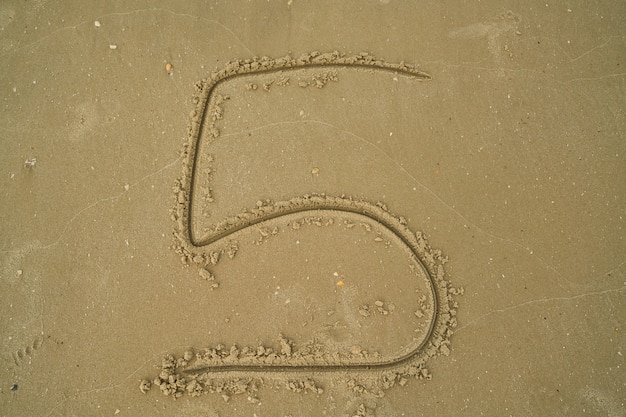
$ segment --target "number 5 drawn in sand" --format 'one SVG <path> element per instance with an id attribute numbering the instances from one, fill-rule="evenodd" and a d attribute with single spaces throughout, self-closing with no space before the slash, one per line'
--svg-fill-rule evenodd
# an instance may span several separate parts
<path id="1" fill-rule="evenodd" d="M 311 86 L 321 87 L 334 77 L 332 70 L 352 70 L 376 73 L 387 73 L 417 81 L 431 80 L 429 75 L 404 63 L 390 64 L 365 53 L 347 57 L 337 53 L 310 53 L 297 58 L 288 56 L 277 59 L 264 58 L 230 62 L 197 85 L 199 94 L 193 99 L 196 103 L 183 152 L 183 174 L 174 187 L 176 202 L 173 216 L 176 223 L 176 249 L 185 262 L 197 265 L 203 277 L 213 280 L 211 269 L 224 253 L 235 252 L 238 248 L 231 243 L 237 235 L 252 227 L 260 227 L 273 220 L 293 219 L 298 216 L 314 216 L 325 218 L 342 216 L 352 221 L 372 223 L 387 236 L 406 249 L 416 283 L 425 295 L 427 307 L 420 318 L 421 333 L 391 355 L 363 357 L 363 355 L 332 355 L 318 354 L 317 358 L 306 357 L 305 353 L 286 348 L 278 355 L 242 359 L 240 355 L 219 355 L 210 359 L 190 361 L 181 371 L 185 373 L 254 371 L 273 372 L 316 372 L 358 370 L 362 371 L 394 369 L 407 366 L 421 367 L 428 359 L 447 350 L 448 338 L 456 322 L 452 295 L 444 278 L 443 264 L 444 258 L 430 247 L 421 233 L 411 231 L 402 217 L 394 215 L 381 203 L 374 204 L 365 200 L 342 195 L 312 194 L 295 195 L 281 201 L 261 202 L 241 212 L 231 213 L 217 223 L 201 226 L 196 224 L 205 206 L 213 203 L 215 193 L 219 194 L 219 184 L 212 181 L 212 147 L 221 139 L 217 122 L 223 119 L 225 102 L 230 98 L 219 94 L 218 88 L 234 81 L 250 77 L 274 75 L 284 81 L 291 75 L 305 71 L 317 70 L 326 72 L 311 79 Z M 257 89 L 257 84 L 249 83 L 248 89 Z M 271 82 L 262 86 L 269 91 Z"/>

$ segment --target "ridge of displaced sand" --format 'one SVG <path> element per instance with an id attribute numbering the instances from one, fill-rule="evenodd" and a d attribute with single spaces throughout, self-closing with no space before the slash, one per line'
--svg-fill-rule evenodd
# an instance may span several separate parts
<path id="1" fill-rule="evenodd" d="M 383 203 L 373 203 L 347 196 L 330 196 L 322 193 L 297 196 L 285 201 L 258 201 L 255 207 L 216 223 L 207 230 L 203 238 L 196 237 L 192 226 L 194 194 L 196 190 L 197 166 L 201 157 L 199 150 L 201 140 L 207 140 L 208 146 L 220 136 L 216 123 L 224 117 L 223 105 L 230 97 L 214 93 L 219 84 L 242 75 L 265 74 L 294 69 L 351 67 L 386 71 L 422 80 L 432 79 L 429 75 L 405 63 L 391 64 L 365 53 L 347 57 L 336 52 L 323 54 L 315 51 L 295 59 L 290 56 L 274 59 L 268 57 L 229 61 L 223 68 L 197 84 L 197 94 L 193 100 L 196 105 L 181 154 L 184 171 L 173 187 L 176 201 L 171 216 L 176 224 L 174 248 L 185 264 L 196 264 L 203 278 L 213 280 L 211 269 L 225 252 L 233 258 L 239 249 L 237 242 L 229 238 L 248 227 L 299 213 L 321 216 L 329 212 L 342 212 L 345 216 L 365 217 L 385 228 L 399 238 L 428 277 L 433 304 L 433 317 L 426 339 L 408 354 L 385 362 L 374 352 L 342 352 L 315 345 L 315 341 L 292 341 L 280 333 L 277 346 L 240 347 L 235 345 L 228 348 L 218 345 L 200 350 L 188 349 L 179 358 L 168 354 L 163 360 L 160 374 L 151 381 L 143 380 L 140 387 L 144 393 L 155 383 L 165 395 L 179 397 L 186 393 L 193 396 L 213 392 L 228 396 L 239 393 L 255 391 L 266 381 L 273 380 L 293 391 L 310 390 L 319 394 L 323 391 L 312 377 L 321 377 L 333 372 L 345 379 L 346 387 L 358 393 L 388 389 L 397 383 L 404 385 L 410 377 L 430 379 L 430 374 L 424 365 L 432 357 L 449 354 L 449 339 L 456 324 L 456 303 L 453 296 L 462 294 L 463 290 L 453 288 L 445 278 L 444 264 L 448 261 L 440 251 L 432 249 L 421 232 L 414 233 L 408 227 L 405 219 L 391 213 Z M 212 188 L 204 189 L 204 202 L 212 202 Z M 320 84 L 312 84 L 321 88 L 328 80 L 324 76 Z M 352 370 L 357 371 L 353 376 L 345 373 Z M 204 155 L 211 163 L 213 155 Z M 251 83 L 247 88 L 257 87 Z"/>
<path id="2" fill-rule="evenodd" d="M 176 237 L 183 256 L 195 253 L 194 248 L 207 245 L 223 238 L 223 230 L 212 233 L 211 238 L 197 239 L 191 226 L 193 208 L 192 203 L 196 191 L 195 181 L 197 177 L 196 168 L 201 156 L 198 150 L 202 134 L 206 129 L 208 145 L 219 137 L 219 130 L 215 123 L 223 118 L 222 104 L 229 98 L 214 93 L 219 84 L 243 75 L 272 73 L 292 69 L 347 67 L 387 71 L 395 74 L 399 73 L 417 80 L 431 80 L 430 75 L 404 63 L 390 64 L 367 53 L 346 57 L 337 52 L 327 53 L 312 52 L 296 58 L 289 56 L 273 59 L 267 57 L 229 61 L 223 69 L 214 72 L 206 79 L 196 84 L 197 93 L 193 100 L 197 107 L 191 114 L 191 121 L 181 153 L 183 164 L 182 176 L 176 181 L 173 190 L 175 194 L 175 206 L 172 212 L 172 219 L 176 222 L 177 228 Z M 234 229 L 237 225 L 229 221 Z M 208 114 L 209 124 L 205 123 Z"/>

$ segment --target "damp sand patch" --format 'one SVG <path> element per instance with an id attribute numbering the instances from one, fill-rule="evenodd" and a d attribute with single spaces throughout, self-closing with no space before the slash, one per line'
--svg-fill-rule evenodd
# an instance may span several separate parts
<path id="1" fill-rule="evenodd" d="M 449 339 L 456 324 L 456 304 L 452 296 L 462 294 L 446 280 L 444 266 L 447 260 L 440 251 L 431 248 L 423 233 L 411 231 L 405 219 L 391 212 L 385 203 L 368 196 L 368 181 L 350 181 L 343 183 L 332 176 L 314 184 L 309 179 L 333 168 L 319 168 L 327 158 L 321 153 L 319 163 L 297 159 L 314 153 L 319 143 L 313 132 L 304 143 L 311 152 L 297 148 L 284 172 L 305 171 L 305 176 L 285 175 L 277 182 L 259 172 L 249 177 L 258 182 L 250 185 L 247 177 L 232 168 L 238 166 L 249 167 L 255 165 L 259 171 L 277 162 L 248 154 L 249 162 L 243 164 L 232 160 L 255 148 L 228 145 L 229 140 L 242 140 L 241 136 L 254 143 L 265 140 L 252 134 L 278 126 L 295 127 L 296 137 L 306 136 L 310 126 L 336 126 L 345 118 L 334 120 L 332 113 L 321 113 L 328 107 L 318 95 L 321 105 L 297 111 L 298 116 L 317 111 L 317 120 L 291 121 L 264 119 L 262 124 L 243 111 L 250 108 L 261 114 L 265 100 L 249 96 L 249 103 L 235 103 L 236 95 L 264 93 L 275 94 L 290 107 L 305 100 L 314 91 L 327 90 L 331 99 L 340 90 L 328 91 L 329 84 L 341 84 L 343 78 L 356 77 L 371 83 L 367 78 L 372 76 L 410 83 L 429 80 L 431 76 L 410 65 L 388 63 L 365 53 L 348 57 L 335 53 L 322 54 L 315 52 L 298 57 L 266 58 L 232 61 L 197 84 L 196 106 L 182 151 L 183 172 L 173 188 L 176 200 L 171 216 L 175 223 L 174 246 L 184 265 L 196 269 L 209 288 L 220 292 L 220 281 L 213 270 L 223 258 L 234 259 L 239 253 L 295 233 L 322 233 L 346 235 L 358 229 L 363 234 L 352 241 L 395 250 L 394 270 L 403 271 L 403 278 L 384 277 L 411 296 L 392 297 L 379 290 L 376 295 L 363 290 L 368 278 L 347 282 L 337 273 L 332 277 L 336 294 L 353 287 L 357 295 L 349 314 L 342 312 L 343 320 L 360 331 L 362 339 L 348 344 L 312 331 L 309 335 L 275 319 L 272 327 L 279 330 L 272 336 L 263 335 L 256 344 L 207 340 L 206 346 L 168 355 L 163 360 L 160 374 L 151 380 L 142 380 L 140 388 L 146 393 L 154 383 L 165 394 L 175 397 L 215 393 L 225 396 L 252 392 L 271 382 L 296 392 L 322 393 L 325 379 L 341 380 L 346 388 L 357 394 L 380 392 L 397 384 L 405 385 L 410 378 L 429 379 L 430 374 L 425 365 L 430 358 L 450 354 Z M 372 342 L 379 332 L 394 334 L 394 329 L 408 330 L 396 340 L 390 335 L 386 344 Z M 282 134 L 276 142 L 268 141 L 264 145 L 283 151 L 289 147 Z M 377 323 L 383 328 L 368 327 L 370 321 Z M 342 251 L 340 245 L 332 251 Z"/>

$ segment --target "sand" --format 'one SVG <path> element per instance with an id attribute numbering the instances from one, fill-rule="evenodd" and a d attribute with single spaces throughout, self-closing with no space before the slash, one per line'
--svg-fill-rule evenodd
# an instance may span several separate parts
<path id="1" fill-rule="evenodd" d="M 295 90 L 312 86 L 321 89 L 330 81 L 339 82 L 339 71 L 365 77 L 386 73 L 396 82 L 400 76 L 422 81 L 431 79 L 430 75 L 405 64 L 390 64 L 365 52 L 347 57 L 338 52 L 329 53 L 311 52 L 294 59 L 290 56 L 274 59 L 268 57 L 231 61 L 197 85 L 198 92 L 192 101 L 198 105 L 192 113 L 187 139 L 182 148 L 183 169 L 173 188 L 175 205 L 171 213 L 175 224 L 174 249 L 186 267 L 192 263 L 212 290 L 220 287 L 213 269 L 223 257 L 234 258 L 251 230 L 261 235 L 252 244 L 261 245 L 269 238 L 290 241 L 308 238 L 317 244 L 306 253 L 313 253 L 324 240 L 318 233 L 312 237 L 309 228 L 325 228 L 324 234 L 349 234 L 347 241 L 327 245 L 342 248 L 366 242 L 371 246 L 398 247 L 404 256 L 391 262 L 405 270 L 395 276 L 389 267 L 375 273 L 376 265 L 362 267 L 370 261 L 380 261 L 381 253 L 369 254 L 362 248 L 351 257 L 362 268 L 357 275 L 355 270 L 349 280 L 334 272 L 337 281 L 328 285 L 332 292 L 317 284 L 305 292 L 315 291 L 336 299 L 334 303 L 316 302 L 310 310 L 327 311 L 321 320 L 296 320 L 296 312 L 287 312 L 290 320 L 286 323 L 271 313 L 272 308 L 260 308 L 257 317 L 288 334 L 298 333 L 300 341 L 293 341 L 279 332 L 276 345 L 239 346 L 235 341 L 230 347 L 219 344 L 199 350 L 186 350 L 180 358 L 169 355 L 163 360 L 160 374 L 152 381 L 166 395 L 178 398 L 187 393 L 193 397 L 208 393 L 220 393 L 228 397 L 256 390 L 269 380 L 296 392 L 307 391 L 322 394 L 323 390 L 311 377 L 315 376 L 335 383 L 344 379 L 345 389 L 354 389 L 355 377 L 346 378 L 346 372 L 373 382 L 377 395 L 410 377 L 425 378 L 430 376 L 425 364 L 429 358 L 449 353 L 449 340 L 456 324 L 456 302 L 451 298 L 464 290 L 452 288 L 446 280 L 443 265 L 447 260 L 440 251 L 432 249 L 421 232 L 413 232 L 408 228 L 406 219 L 392 214 L 383 202 L 372 203 L 358 198 L 312 193 L 280 201 L 260 200 L 242 212 L 220 216 L 215 213 L 240 204 L 241 194 L 232 201 L 220 200 L 222 185 L 215 178 L 220 159 L 211 146 L 220 139 L 221 120 L 228 118 L 227 104 L 237 99 L 219 92 L 222 84 L 235 83 L 241 78 L 279 76 L 261 82 L 266 93 L 274 83 L 287 88 L 293 75 L 297 76 Z M 383 276 L 401 290 L 388 292 L 402 298 L 390 303 L 380 299 L 370 300 L 373 285 L 368 279 L 380 280 Z M 341 328 L 343 333 L 349 333 L 349 343 L 324 334 L 328 328 Z M 321 264 L 331 260 L 321 258 L 310 271 L 316 281 L 320 279 Z M 389 317 L 373 326 L 369 317 L 377 313 Z M 146 394 L 151 386 L 150 380 L 141 380 L 140 390 Z M 254 91 L 256 84 L 248 82 L 241 91 Z M 318 167 L 313 167 L 310 175 L 324 176 Z M 261 299 L 265 291 L 261 288 L 251 292 Z M 257 334 L 258 341 L 268 340 L 272 335 Z M 296 156 L 312 157 L 296 147 Z M 302 302 L 294 298 L 297 309 L 302 309 Z M 283 236 L 286 231 L 297 236 L 293 238 Z M 280 256 L 273 255 L 273 260 L 280 262 Z M 250 330 L 258 325 L 249 323 Z M 303 187 L 311 187 L 307 180 Z M 291 280 L 299 281 L 296 274 Z"/>
<path id="2" fill-rule="evenodd" d="M 624 415 L 624 260 L 624 99 L 623 6 L 607 2 L 567 4 L 530 3 L 514 6 L 494 1 L 465 6 L 404 2 L 285 2 L 137 3 L 133 5 L 69 3 L 0 4 L 0 52 L 3 64 L 0 241 L 0 415 L 122 415 L 229 416 Z"/>

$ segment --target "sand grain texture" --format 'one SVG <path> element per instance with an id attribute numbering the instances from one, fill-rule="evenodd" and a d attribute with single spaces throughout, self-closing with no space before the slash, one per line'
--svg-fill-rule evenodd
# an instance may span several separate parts
<path id="1" fill-rule="evenodd" d="M 624 4 L 610 1 L 514 4 L 490 0 L 461 6 L 430 2 L 373 1 L 167 2 L 4 1 L 0 5 L 1 102 L 0 123 L 0 415 L 241 416 L 624 415 L 625 188 L 624 101 Z"/>

